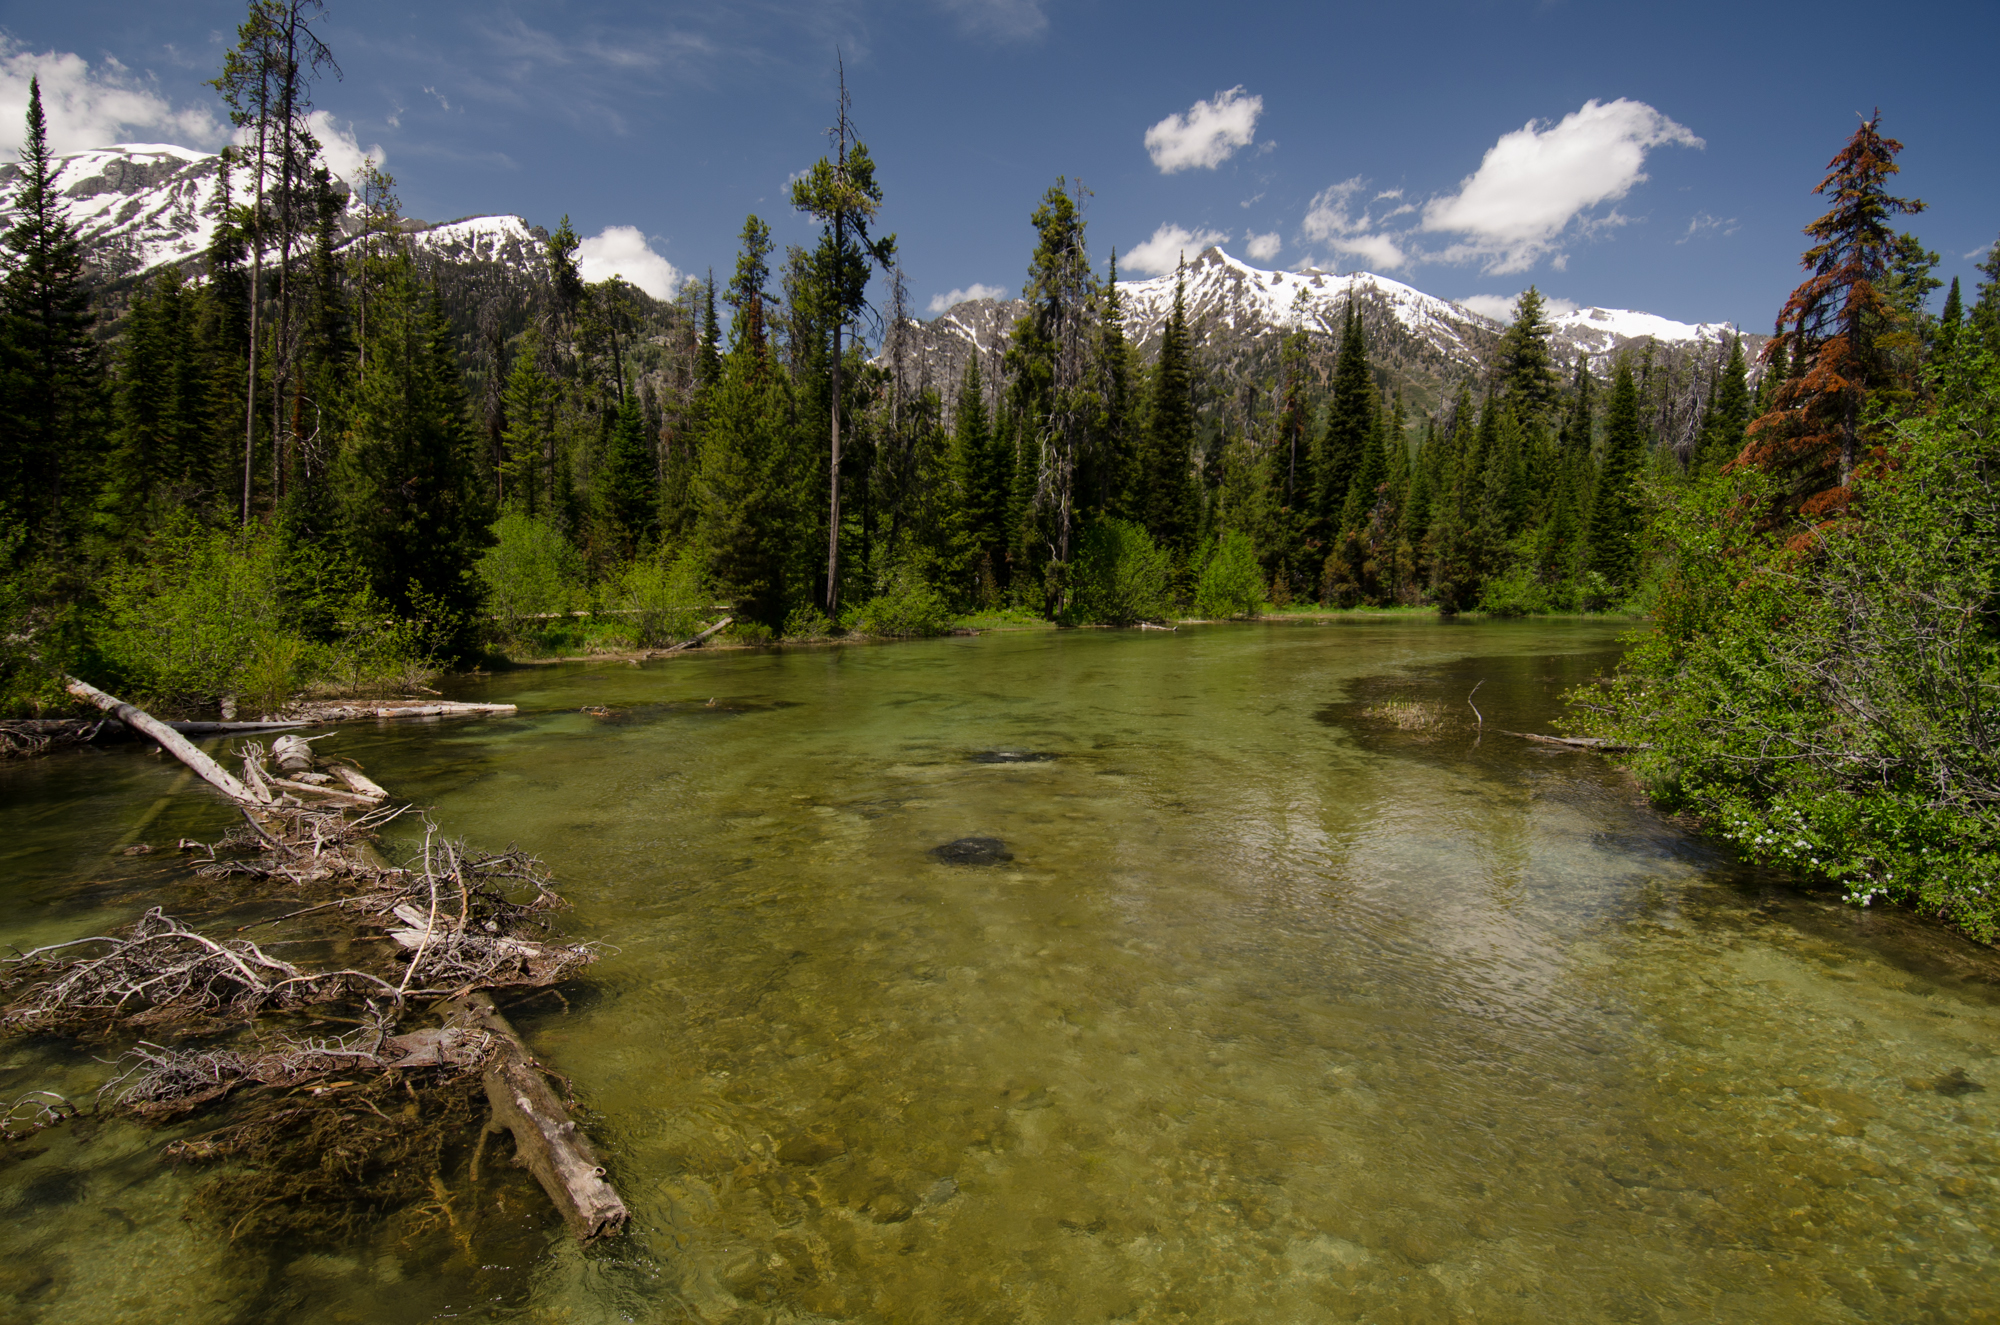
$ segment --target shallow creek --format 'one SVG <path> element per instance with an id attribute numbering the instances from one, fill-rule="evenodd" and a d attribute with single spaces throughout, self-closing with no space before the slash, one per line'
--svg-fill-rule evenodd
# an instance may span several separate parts
<path id="1" fill-rule="evenodd" d="M 579 1321 L 2000 1321 L 2000 958 L 1911 917 L 1857 910 L 1738 865 L 1652 810 L 1604 760 L 1530 745 L 1500 730 L 1549 730 L 1562 693 L 1615 661 L 1617 625 L 1383 619 L 1144 632 L 1059 632 L 543 669 L 462 685 L 457 697 L 518 702 L 518 719 L 347 729 L 324 743 L 474 842 L 541 853 L 577 907 L 567 927 L 616 946 L 567 996 L 520 1003 L 515 1020 L 543 1058 L 572 1078 L 635 1219 L 628 1239 L 582 1251 L 568 1243 L 525 1177 L 494 1163 L 475 1196 L 458 1166 L 433 1213 L 340 1249 L 244 1249 L 181 1212 L 204 1172 L 158 1164 L 159 1145 L 213 1121 L 160 1130 L 90 1121 L 38 1135 L 0 1169 L 0 1320 L 405 1322 L 443 1318 Z M 220 835 L 228 815 L 162 758 L 128 747 L 0 768 L 0 940 L 26 947 L 125 924 L 149 903 L 200 916 L 231 905 L 166 855 L 122 857 L 123 845 Z M 64 1043 L 0 1040 L 0 1092 L 45 1086 L 85 1095 L 107 1072 Z M 998 839 L 954 862 L 931 850 L 966 837 Z"/>

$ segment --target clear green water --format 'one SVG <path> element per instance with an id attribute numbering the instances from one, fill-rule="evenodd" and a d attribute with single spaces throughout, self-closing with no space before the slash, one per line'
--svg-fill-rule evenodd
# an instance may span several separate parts
<path id="1" fill-rule="evenodd" d="M 618 946 L 562 1004 L 543 996 L 515 1014 L 537 1051 L 574 1079 L 635 1218 L 629 1240 L 583 1252 L 566 1242 L 523 1177 L 498 1165 L 421 1230 L 406 1220 L 363 1246 L 263 1256 L 230 1247 L 180 1215 L 198 1175 L 155 1162 L 164 1135 L 112 1122 L 44 1134 L 0 1172 L 0 1318 L 22 1321 L 883 1321 L 1963 1321 L 2000 1318 L 2000 958 L 1912 918 L 1849 909 L 1734 865 L 1655 813 L 1604 763 L 1497 734 L 1548 727 L 1561 691 L 1610 665 L 1616 627 L 1384 620 L 1135 633 L 1081 631 L 534 671 L 471 687 L 466 696 L 517 701 L 519 719 L 345 731 L 328 743 L 477 843 L 519 842 L 545 856 L 578 906 L 571 927 Z M 233 905 L 158 858 L 110 855 L 123 843 L 216 835 L 226 817 L 158 758 L 128 748 L 0 769 L 5 940 L 27 945 L 126 921 L 150 900 L 208 915 Z M 105 1070 L 52 1042 L 0 1041 L 0 1089 L 87 1089 Z M 971 834 L 1001 839 L 1014 859 L 985 867 L 940 863 L 928 849 Z M 1438 703 L 1451 722 L 1432 734 L 1366 716 L 1394 699 Z M 1000 749 L 1059 755 L 1039 763 L 976 763 L 969 756 Z M 1983 1090 L 1932 1087 L 1954 1068 Z"/>

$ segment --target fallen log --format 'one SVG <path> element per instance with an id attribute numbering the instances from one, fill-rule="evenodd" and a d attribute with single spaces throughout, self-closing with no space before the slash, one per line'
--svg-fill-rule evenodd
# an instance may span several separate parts
<path id="1" fill-rule="evenodd" d="M 486 704 L 438 701 L 318 701 L 293 705 L 287 712 L 296 725 L 326 723 L 362 719 L 391 719 L 395 718 L 513 714 L 519 710 L 513 704 Z"/>
<path id="2" fill-rule="evenodd" d="M 329 771 L 347 786 L 350 791 L 375 803 L 380 803 L 388 798 L 387 790 L 368 778 L 357 769 L 345 764 L 328 764 Z"/>
<path id="3" fill-rule="evenodd" d="M 649 653 L 647 657 L 663 656 L 698 646 L 709 638 L 732 624 L 734 617 L 725 617 L 689 639 L 679 642 L 667 648 Z"/>
<path id="4" fill-rule="evenodd" d="M 1564 737 L 1533 733 L 1504 731 L 1504 734 L 1535 742 L 1582 750 L 1588 750 L 1606 753 L 1627 752 L 1648 747 L 1618 743 L 1604 738 L 1576 737 Z"/>
<path id="5" fill-rule="evenodd" d="M 575 1235 L 583 1241 L 620 1232 L 629 1217 L 628 1209 L 605 1178 L 606 1169 L 540 1071 L 524 1042 L 485 993 L 473 992 L 451 1002 L 461 1023 L 494 1037 L 497 1048 L 484 1073 L 484 1083 L 495 1125 L 513 1133 L 519 1157 L 539 1181 Z"/>
<path id="6" fill-rule="evenodd" d="M 176 731 L 143 711 L 73 677 L 65 677 L 65 689 L 74 696 L 91 702 L 128 726 L 149 736 L 205 780 L 239 803 L 266 804 L 272 799 L 268 793 L 258 794 L 220 766 Z"/>

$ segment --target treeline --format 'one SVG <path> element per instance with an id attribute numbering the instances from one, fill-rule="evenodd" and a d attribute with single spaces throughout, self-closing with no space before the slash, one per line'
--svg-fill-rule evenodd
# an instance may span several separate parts
<path id="1" fill-rule="evenodd" d="M 1766 353 L 1769 390 L 1741 448 L 1721 469 L 1686 483 L 1642 485 L 1657 570 L 1653 630 L 1640 636 L 1608 688 L 1590 687 L 1571 698 L 1580 728 L 1634 747 L 1633 767 L 1664 803 L 1699 816 L 1748 858 L 1837 883 L 1857 905 L 1884 899 L 1917 905 L 1989 943 L 2000 937 L 2000 453 L 2000 243 L 1988 252 L 1971 302 L 1953 280 L 1939 317 L 1924 311 L 1936 257 L 1891 222 L 1924 206 L 1888 192 L 1901 144 L 1880 134 L 1879 116 L 1856 129 L 1818 188 L 1830 210 L 1807 228 L 1806 277 L 1781 311 Z"/>

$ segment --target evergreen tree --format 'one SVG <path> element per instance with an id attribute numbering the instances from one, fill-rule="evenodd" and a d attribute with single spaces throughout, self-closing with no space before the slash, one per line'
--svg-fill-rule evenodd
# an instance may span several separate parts
<path id="1" fill-rule="evenodd" d="M 97 513 L 98 530 L 115 541 L 132 538 L 155 526 L 169 511 L 182 507 L 199 507 L 213 491 L 217 478 L 211 452 L 212 437 L 197 322 L 203 292 L 187 288 L 178 266 L 163 267 L 135 295 L 125 320 L 115 399 L 115 433 Z"/>
<path id="2" fill-rule="evenodd" d="M 1499 392 L 1522 424 L 1531 427 L 1551 423 L 1560 407 L 1561 388 L 1548 344 L 1549 328 L 1544 315 L 1544 300 L 1532 285 L 1517 299 L 1513 321 L 1501 338 L 1497 366 Z"/>
<path id="3" fill-rule="evenodd" d="M 1101 405 L 1082 489 L 1086 516 L 1125 518 L 1131 509 L 1138 457 L 1137 430 L 1133 422 L 1133 381 L 1136 374 L 1136 350 L 1125 338 L 1121 298 L 1117 288 L 1117 257 L 1115 248 L 1110 256 L 1107 277 L 1100 290 L 1100 311 L 1097 322 L 1096 363 L 1099 377 L 1098 392 Z"/>
<path id="4" fill-rule="evenodd" d="M 716 288 L 712 268 L 702 286 L 703 310 L 698 352 L 698 380 L 702 388 L 712 387 L 721 376 L 721 340 L 716 308 Z"/>
<path id="5" fill-rule="evenodd" d="M 480 550 L 490 543 L 491 510 L 478 474 L 474 443 L 467 426 L 467 403 L 451 330 L 437 293 L 419 278 L 413 261 L 406 254 L 391 262 L 371 317 L 368 376 L 356 391 L 351 430 L 339 463 L 351 548 L 379 596 L 403 614 L 427 621 L 448 649 L 468 649 L 482 590 L 473 568 Z"/>
<path id="6" fill-rule="evenodd" d="M 1159 356 L 1153 372 L 1150 416 L 1139 467 L 1139 492 L 1135 504 L 1142 527 L 1182 567 L 1192 553 L 1198 518 L 1191 468 L 1195 423 L 1190 387 L 1191 353 L 1185 306 L 1185 264 L 1177 272 L 1173 306 L 1163 334 Z"/>
<path id="7" fill-rule="evenodd" d="M 843 70 L 840 79 L 835 160 L 821 159 L 792 186 L 792 206 L 822 221 L 823 237 L 810 265 L 819 298 L 815 301 L 831 337 L 829 407 L 828 509 L 825 605 L 829 615 L 836 610 L 840 577 L 843 382 L 843 330 L 866 306 L 865 292 L 872 264 L 888 271 L 894 264 L 895 236 L 872 238 L 867 231 L 884 198 L 867 147 L 853 136 Z"/>
<path id="8" fill-rule="evenodd" d="M 13 362 L 5 374 L 8 398 L 0 401 L 0 526 L 17 525 L 27 533 L 23 551 L 54 548 L 69 540 L 95 489 L 97 433 L 103 419 L 104 371 L 91 333 L 93 321 L 79 235 L 57 190 L 38 78 L 32 78 L 10 226 L 1 235 L 0 315 Z"/>
<path id="9" fill-rule="evenodd" d="M 1888 218 L 1923 210 L 1924 203 L 1890 196 L 1886 187 L 1902 144 L 1879 134 L 1879 115 L 1863 123 L 1829 164 L 1827 175 L 1814 192 L 1833 198 L 1831 209 L 1805 229 L 1816 242 L 1801 259 L 1809 274 L 1782 309 L 1771 345 L 1790 352 L 1795 374 L 1776 386 L 1768 411 L 1751 425 L 1746 461 L 1785 478 L 1785 504 L 1810 515 L 1845 509 L 1848 486 L 1863 450 L 1865 406 L 1872 395 L 1896 384 L 1895 342 L 1883 338 L 1906 322 L 1881 288 L 1890 277 L 1897 245 Z"/>
<path id="10" fill-rule="evenodd" d="M 1941 362 L 1948 362 L 1955 356 L 1958 337 L 1963 321 L 1963 312 L 1959 277 L 1953 276 L 1939 321 L 1936 334 L 1937 359 Z"/>
<path id="11" fill-rule="evenodd" d="M 1321 538 L 1330 542 L 1341 533 L 1340 524 L 1357 474 L 1364 462 L 1366 446 L 1374 428 L 1375 390 L 1368 362 L 1365 337 L 1354 301 L 1349 297 L 1331 389 L 1321 453 L 1318 525 Z"/>
<path id="12" fill-rule="evenodd" d="M 1617 593 L 1628 596 L 1636 586 L 1639 535 L 1644 517 L 1634 485 L 1645 463 L 1645 440 L 1640 417 L 1639 392 L 1629 361 L 1621 357 L 1615 374 L 1607 411 L 1604 453 L 1591 506 L 1588 533 L 1588 565 Z"/>
<path id="13" fill-rule="evenodd" d="M 980 355 L 975 347 L 968 357 L 955 405 L 952 438 L 952 460 L 957 489 L 962 495 L 964 519 L 974 573 L 996 583 L 1007 554 L 1008 467 L 1004 464 L 1003 445 L 989 418 L 983 391 Z"/>
<path id="14" fill-rule="evenodd" d="M 1019 513 L 1014 577 L 1017 596 L 1022 592 L 1021 572 L 1032 566 L 1039 582 L 1046 559 L 1065 566 L 1071 557 L 1077 522 L 1076 478 L 1093 425 L 1101 414 L 1092 359 L 1095 284 L 1086 248 L 1081 188 L 1059 177 L 1030 218 L 1037 237 L 1023 293 L 1030 309 L 1014 326 L 1005 362 L 1012 381 L 1012 417 L 1016 439 L 1014 489 L 1029 494 L 1034 510 Z M 1061 612 L 1063 603 L 1049 604 L 1050 612 Z M 1036 587 L 1028 596 L 1046 596 Z"/>
<path id="15" fill-rule="evenodd" d="M 615 416 L 608 450 L 597 486 L 597 498 L 609 548 L 619 559 L 630 559 L 646 549 L 657 537 L 659 508 L 657 458 L 636 393 L 628 391 Z"/>
<path id="16" fill-rule="evenodd" d="M 504 421 L 501 473 L 509 505 L 531 516 L 549 513 L 555 463 L 555 385 L 538 365 L 542 342 L 538 333 L 531 327 L 518 347 L 502 393 Z"/>
<path id="17" fill-rule="evenodd" d="M 1697 464 L 1703 471 L 1713 471 L 1737 457 L 1744 445 L 1744 433 L 1750 418 L 1751 402 L 1747 379 L 1747 368 L 1740 335 L 1732 338 L 1731 353 L 1719 376 L 1701 426 Z"/>

